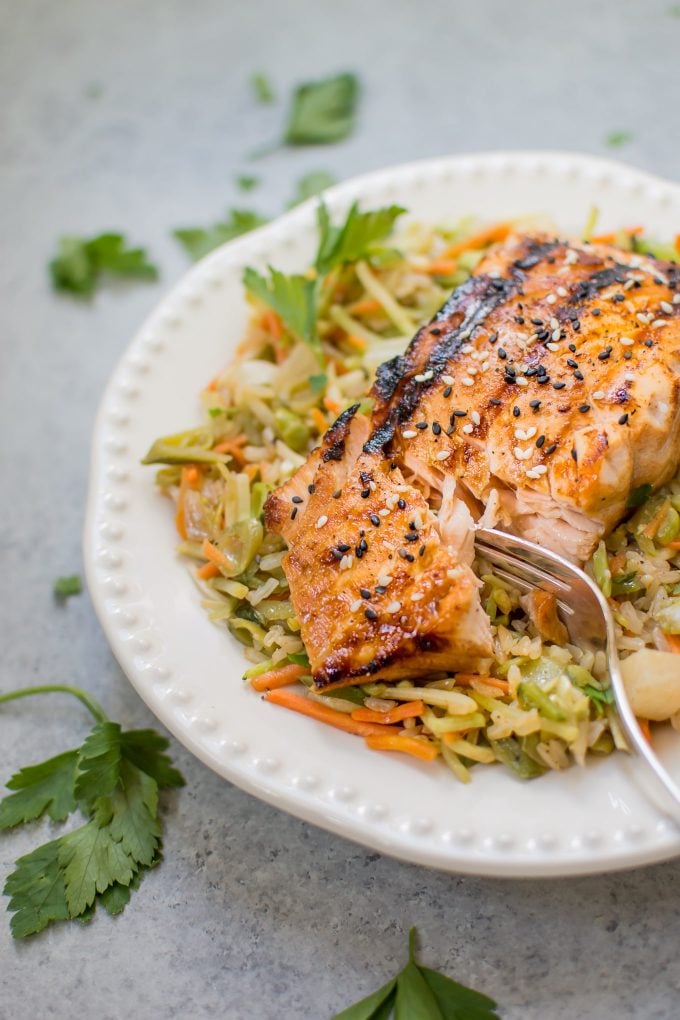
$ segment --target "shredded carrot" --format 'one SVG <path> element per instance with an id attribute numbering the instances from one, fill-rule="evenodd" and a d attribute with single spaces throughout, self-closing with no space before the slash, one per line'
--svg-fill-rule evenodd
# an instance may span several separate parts
<path id="1" fill-rule="evenodd" d="M 345 364 L 341 361 L 336 358 L 329 358 L 328 361 L 329 365 L 332 365 L 337 377 L 347 374 L 348 370 Z"/>
<path id="2" fill-rule="evenodd" d="M 346 338 L 347 344 L 359 352 L 363 352 L 367 349 L 367 344 L 364 338 L 354 334 L 348 334 Z"/>
<path id="3" fill-rule="evenodd" d="M 615 243 L 616 237 L 615 233 L 606 233 L 604 234 L 596 235 L 590 238 L 592 243 L 611 244 Z"/>
<path id="4" fill-rule="evenodd" d="M 432 744 L 424 742 L 412 737 L 403 736 L 396 734 L 380 733 L 382 734 L 366 737 L 366 745 L 373 750 L 394 751 L 400 751 L 429 762 L 435 759 L 438 753 L 437 748 Z"/>
<path id="5" fill-rule="evenodd" d="M 643 534 L 649 539 L 653 539 L 665 517 L 670 506 L 670 500 L 666 499 L 662 504 L 654 516 L 643 530 Z"/>
<path id="6" fill-rule="evenodd" d="M 363 315 L 372 314 L 381 311 L 382 306 L 377 299 L 368 297 L 357 301 L 350 306 L 349 309 L 350 313 L 354 315 Z"/>
<path id="7" fill-rule="evenodd" d="M 208 384 L 205 389 L 210 392 L 214 392 L 217 388 L 217 377 L 214 377 Z"/>
<path id="8" fill-rule="evenodd" d="M 463 730 L 454 732 L 441 734 L 440 740 L 448 745 L 466 737 L 471 730 Z"/>
<path id="9" fill-rule="evenodd" d="M 506 694 L 509 693 L 509 683 L 505 680 L 493 677 L 474 674 L 458 673 L 455 677 L 455 682 L 457 686 L 470 687 L 473 680 L 482 682 L 487 685 L 498 689 Z"/>
<path id="10" fill-rule="evenodd" d="M 388 725 L 400 722 L 405 719 L 420 716 L 424 710 L 424 703 L 421 700 L 404 703 L 386 712 L 381 712 L 365 708 L 358 708 L 352 712 L 352 717 L 355 721 L 378 723 L 382 725 Z"/>
<path id="11" fill-rule="evenodd" d="M 204 557 L 211 563 L 215 565 L 218 569 L 226 566 L 227 562 L 223 553 L 207 539 L 204 539 L 201 550 Z"/>
<path id="12" fill-rule="evenodd" d="M 676 540 L 671 542 L 665 547 L 674 550 L 680 550 L 680 540 Z"/>
<path id="13" fill-rule="evenodd" d="M 219 575 L 219 569 L 213 562 L 207 562 L 200 567 L 197 571 L 196 574 L 200 579 L 207 580 Z"/>
<path id="14" fill-rule="evenodd" d="M 297 664 L 291 663 L 280 667 L 271 669 L 251 679 L 251 685 L 256 691 L 261 692 L 277 689 L 291 684 L 296 682 L 300 676 L 309 671 L 306 668 Z"/>
<path id="15" fill-rule="evenodd" d="M 348 714 L 336 710 L 305 697 L 286 690 L 282 689 L 271 691 L 265 694 L 265 699 L 275 704 L 303 714 L 339 729 L 359 736 L 368 737 L 391 732 L 395 734 L 399 732 L 396 728 L 387 731 L 384 726 L 354 721 Z"/>
<path id="16" fill-rule="evenodd" d="M 634 237 L 644 232 L 644 226 L 638 225 L 624 228 L 624 233 L 631 237 Z"/>
<path id="17" fill-rule="evenodd" d="M 262 327 L 270 333 L 275 341 L 280 340 L 283 334 L 283 329 L 280 317 L 271 309 L 266 309 L 263 313 L 261 321 Z"/>
<path id="18" fill-rule="evenodd" d="M 665 639 L 671 651 L 675 653 L 680 653 L 680 635 L 676 635 L 666 634 Z"/>
<path id="19" fill-rule="evenodd" d="M 482 248 L 492 243 L 504 240 L 510 232 L 512 226 L 508 223 L 503 222 L 491 226 L 482 230 L 477 233 L 450 246 L 445 253 L 445 257 L 454 258 L 467 250 Z"/>
<path id="20" fill-rule="evenodd" d="M 185 513 L 184 506 L 184 502 L 187 490 L 197 487 L 200 481 L 201 473 L 196 466 L 190 464 L 183 467 L 181 473 L 180 483 L 175 520 L 175 524 L 178 532 L 183 539 L 187 538 Z"/>
<path id="21" fill-rule="evenodd" d="M 243 468 L 244 473 L 246 474 L 251 482 L 255 480 L 255 478 L 261 469 L 261 465 L 257 463 L 250 463 L 245 465 Z"/>
<path id="22" fill-rule="evenodd" d="M 319 434 L 324 434 L 328 428 L 328 422 L 319 408 L 314 407 L 311 411 L 311 415 L 315 426 Z"/>
<path id="23" fill-rule="evenodd" d="M 675 245 L 676 250 L 680 255 L 680 233 L 675 236 L 674 246 Z"/>
<path id="24" fill-rule="evenodd" d="M 341 409 L 340 405 L 328 397 L 324 397 L 323 402 L 324 406 L 332 413 L 336 415 L 340 413 Z"/>
<path id="25" fill-rule="evenodd" d="M 638 724 L 647 743 L 651 745 L 651 732 L 649 720 L 641 718 L 637 719 Z"/>
<path id="26" fill-rule="evenodd" d="M 247 438 L 244 434 L 240 434 L 230 439 L 222 441 L 213 448 L 216 453 L 227 453 L 231 455 L 238 467 L 243 467 L 246 461 L 241 447 L 247 443 Z"/>
<path id="27" fill-rule="evenodd" d="M 425 274 L 436 276 L 452 276 L 455 272 L 457 268 L 457 263 L 455 259 L 443 257 L 432 260 L 429 264 L 423 267 Z"/>

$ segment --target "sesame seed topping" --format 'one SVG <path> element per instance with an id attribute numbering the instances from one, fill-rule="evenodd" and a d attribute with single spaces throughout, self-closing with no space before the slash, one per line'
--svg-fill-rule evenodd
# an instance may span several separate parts
<path id="1" fill-rule="evenodd" d="M 371 514 L 369 519 L 374 526 L 377 527 L 380 525 L 380 519 L 377 514 Z"/>
<path id="2" fill-rule="evenodd" d="M 551 342 L 546 343 L 546 348 L 554 352 L 558 350 L 559 350 L 559 346 L 557 343 Z"/>
<path id="3" fill-rule="evenodd" d="M 434 421 L 431 427 L 434 435 L 440 435 L 442 430 L 440 422 Z"/>
<path id="4" fill-rule="evenodd" d="M 574 378 L 578 379 L 579 381 L 583 381 L 584 377 L 581 371 L 577 369 L 573 372 Z"/>
<path id="5" fill-rule="evenodd" d="M 472 378 L 468 377 L 464 377 L 461 381 L 463 385 L 470 387 L 474 385 L 474 381 Z"/>
<path id="6" fill-rule="evenodd" d="M 350 606 L 350 611 L 355 612 L 362 607 L 362 599 L 357 599 L 352 602 Z"/>
<path id="7" fill-rule="evenodd" d="M 322 527 L 326 524 L 328 520 L 328 516 L 324 514 L 319 517 L 316 522 L 315 527 L 318 529 Z"/>
<path id="8" fill-rule="evenodd" d="M 539 409 L 541 405 L 541 401 L 537 399 L 532 399 L 529 406 L 535 411 Z"/>
<path id="9" fill-rule="evenodd" d="M 429 370 L 425 372 L 414 376 L 415 382 L 426 382 L 432 379 L 434 374 L 432 370 Z"/>
<path id="10" fill-rule="evenodd" d="M 303 498 L 297 495 L 293 495 L 295 496 L 292 496 L 291 501 L 295 504 L 302 504 L 303 502 Z"/>
<path id="11" fill-rule="evenodd" d="M 618 419 L 618 424 L 623 425 L 627 424 L 629 417 L 628 413 L 623 413 Z"/>
<path id="12" fill-rule="evenodd" d="M 472 424 L 468 423 L 463 426 L 462 431 L 465 434 L 470 435 L 473 431 L 474 427 Z"/>
<path id="13" fill-rule="evenodd" d="M 296 517 L 298 512 L 298 506 L 294 507 L 290 515 L 290 520 L 295 520 Z"/>
<path id="14" fill-rule="evenodd" d="M 450 386 L 446 386 L 443 392 L 443 397 L 447 398 L 451 395 L 452 389 L 453 388 L 449 385 Z"/>
<path id="15" fill-rule="evenodd" d="M 416 424 L 416 429 L 420 430 L 424 430 L 428 428 L 428 423 L 425 421 L 421 421 Z"/>
<path id="16" fill-rule="evenodd" d="M 583 413 L 587 413 L 590 409 L 590 405 L 585 403 L 578 407 L 579 412 Z"/>
<path id="17" fill-rule="evenodd" d="M 449 451 L 442 450 L 438 452 L 435 456 L 435 460 L 440 461 L 446 460 L 450 456 Z"/>
<path id="18" fill-rule="evenodd" d="M 424 597 L 423 593 L 418 592 L 416 592 L 411 595 L 411 600 L 412 602 L 416 602 L 421 601 Z"/>
<path id="19" fill-rule="evenodd" d="M 672 305 L 676 305 L 680 304 L 680 292 L 675 294 L 672 300 Z"/>
<path id="20" fill-rule="evenodd" d="M 593 399 L 600 400 L 604 399 L 606 395 L 604 391 L 598 390 L 592 393 L 592 395 Z"/>
<path id="21" fill-rule="evenodd" d="M 454 379 L 451 375 L 447 374 L 442 374 L 441 379 L 444 383 L 448 385 L 452 385 L 454 383 Z"/>
<path id="22" fill-rule="evenodd" d="M 650 324 L 655 328 L 660 328 L 668 326 L 667 320 L 661 319 L 656 319 Z"/>
<path id="23" fill-rule="evenodd" d="M 397 502 L 397 506 L 402 510 L 406 508 L 406 503 L 404 499 L 403 498 L 399 498 Z"/>
<path id="24" fill-rule="evenodd" d="M 353 557 L 350 555 L 345 555 L 340 562 L 339 566 L 340 570 L 348 570 L 352 567 L 353 561 Z"/>
<path id="25" fill-rule="evenodd" d="M 531 426 L 526 430 L 525 437 L 528 440 L 532 439 L 537 433 L 537 429 L 535 426 Z"/>
<path id="26" fill-rule="evenodd" d="M 568 292 L 567 291 L 563 286 L 559 286 L 556 291 L 558 296 L 563 297 L 567 297 Z"/>
<path id="27" fill-rule="evenodd" d="M 315 489 L 315 485 L 312 483 L 307 486 L 308 493 L 310 494 L 310 495 L 314 493 Z"/>
<path id="28" fill-rule="evenodd" d="M 546 299 L 547 303 L 551 305 L 556 303 L 557 300 L 556 295 L 552 293 L 548 295 Z"/>
<path id="29" fill-rule="evenodd" d="M 452 416 L 455 417 L 463 417 L 467 416 L 467 411 L 465 410 L 457 409 L 452 412 Z"/>
<path id="30" fill-rule="evenodd" d="M 576 463 L 578 459 L 578 455 L 576 449 L 577 448 L 572 448 L 570 452 L 572 458 Z"/>
<path id="31" fill-rule="evenodd" d="M 392 575 L 386 574 L 382 574 L 378 576 L 378 584 L 382 587 L 386 587 L 390 584 L 393 579 Z"/>
<path id="32" fill-rule="evenodd" d="M 369 497 L 371 492 L 370 488 L 366 488 L 361 491 L 361 497 L 365 499 Z"/>
<path id="33" fill-rule="evenodd" d="M 390 603 L 387 607 L 387 613 L 394 614 L 400 611 L 401 607 L 401 602 L 395 600 Z"/>
<path id="34" fill-rule="evenodd" d="M 553 383 L 553 388 L 556 390 L 560 390 L 566 387 L 566 383 L 558 381 Z"/>
<path id="35" fill-rule="evenodd" d="M 480 415 L 478 411 L 473 410 L 470 416 L 472 421 L 475 425 L 479 425 L 481 421 Z"/>
<path id="36" fill-rule="evenodd" d="M 364 610 L 364 614 L 366 618 L 371 621 L 375 621 L 378 617 L 377 612 L 373 609 L 369 607 Z"/>
<path id="37" fill-rule="evenodd" d="M 544 455 L 550 455 L 555 452 L 557 448 L 557 444 L 553 443 L 544 450 Z"/>
<path id="38" fill-rule="evenodd" d="M 635 377 L 633 373 L 629 372 L 628 372 L 624 374 L 624 381 L 628 383 L 632 383 L 635 381 Z"/>
<path id="39" fill-rule="evenodd" d="M 661 301 L 660 306 L 661 310 L 667 314 L 673 314 L 673 305 L 666 301 Z"/>
<path id="40" fill-rule="evenodd" d="M 507 353 L 504 348 L 500 347 L 499 349 L 498 347 L 498 357 L 502 360 L 508 359 L 507 358 Z"/>
<path id="41" fill-rule="evenodd" d="M 409 429 L 402 432 L 402 437 L 405 439 L 409 439 L 413 438 L 417 436 L 417 430 Z"/>
<path id="42" fill-rule="evenodd" d="M 559 330 L 560 326 L 558 321 L 555 317 L 551 317 L 550 321 L 549 319 L 549 324 L 552 330 Z"/>
<path id="43" fill-rule="evenodd" d="M 552 335 L 552 341 L 555 342 L 561 339 L 561 329 L 557 328 L 553 330 Z"/>
<path id="44" fill-rule="evenodd" d="M 535 442 L 536 447 L 540 449 L 544 444 L 545 440 L 545 435 L 540 435 L 536 440 L 536 444 Z"/>
<path id="45" fill-rule="evenodd" d="M 516 384 L 521 387 L 527 387 L 529 384 L 527 379 L 521 376 L 515 379 Z"/>
<path id="46" fill-rule="evenodd" d="M 620 344 L 624 346 L 630 346 L 634 344 L 634 339 L 627 337 L 620 337 L 619 340 Z"/>
<path id="47" fill-rule="evenodd" d="M 378 512 L 378 513 L 380 517 L 384 517 L 388 516 L 390 512 L 390 508 L 384 507 L 386 508 L 381 508 Z"/>

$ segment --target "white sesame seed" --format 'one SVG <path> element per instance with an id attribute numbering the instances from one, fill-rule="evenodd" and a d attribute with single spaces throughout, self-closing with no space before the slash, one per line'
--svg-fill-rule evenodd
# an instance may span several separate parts
<path id="1" fill-rule="evenodd" d="M 389 508 L 393 509 L 397 502 L 398 498 L 395 493 L 390 493 L 386 498 L 386 503 Z"/>
<path id="2" fill-rule="evenodd" d="M 632 346 L 634 343 L 634 339 L 627 337 L 620 337 L 618 342 L 624 346 Z"/>
<path id="3" fill-rule="evenodd" d="M 449 456 L 449 451 L 442 450 L 438 452 L 435 456 L 435 460 L 440 461 L 446 460 Z"/>
<path id="4" fill-rule="evenodd" d="M 348 554 L 343 556 L 340 562 L 339 566 L 340 570 L 348 570 L 352 567 L 353 561 L 353 556 Z"/>
<path id="5" fill-rule="evenodd" d="M 462 331 L 459 335 L 459 339 L 462 340 L 466 340 L 470 337 L 471 333 L 470 329 Z"/>
<path id="6" fill-rule="evenodd" d="M 472 354 L 474 351 L 473 345 L 465 344 L 461 349 L 461 353 L 466 354 Z M 461 339 L 465 338 L 461 334 Z"/>
<path id="7" fill-rule="evenodd" d="M 412 602 L 416 602 L 421 601 L 424 597 L 423 593 L 416 592 L 411 595 L 411 600 Z"/>
<path id="8" fill-rule="evenodd" d="M 534 469 L 534 473 L 539 476 L 546 474 L 548 470 L 547 466 L 543 464 L 538 464 Z"/>
<path id="9" fill-rule="evenodd" d="M 481 366 L 481 370 L 482 372 L 486 372 L 490 367 L 490 363 L 488 360 L 483 362 Z"/>
<path id="10" fill-rule="evenodd" d="M 553 330 L 559 329 L 560 328 L 558 320 L 554 317 L 552 317 L 549 321 L 550 328 Z"/>
<path id="11" fill-rule="evenodd" d="M 317 520 L 315 526 L 318 529 L 322 527 L 327 523 L 328 519 L 327 515 L 321 515 Z"/>
<path id="12" fill-rule="evenodd" d="M 403 439 L 411 439 L 417 436 L 417 430 L 405 430 L 402 434 Z"/>
<path id="13" fill-rule="evenodd" d="M 387 612 L 393 614 L 399 612 L 401 608 L 401 602 L 397 601 L 392 601 L 387 607 Z"/>
<path id="14" fill-rule="evenodd" d="M 520 428 L 516 428 L 514 433 L 515 437 L 519 440 L 526 440 L 527 436 L 525 430 Z"/>
<path id="15" fill-rule="evenodd" d="M 557 294 L 561 297 L 567 297 L 568 292 L 567 291 L 564 287 L 561 286 L 556 289 Z"/>
<path id="16" fill-rule="evenodd" d="M 624 380 L 628 383 L 632 383 L 635 381 L 635 377 L 633 373 L 627 372 L 624 376 Z"/>
<path id="17" fill-rule="evenodd" d="M 461 381 L 463 385 L 467 386 L 469 387 L 474 385 L 474 379 L 469 377 L 464 377 Z"/>
<path id="18" fill-rule="evenodd" d="M 634 287 L 636 281 L 630 278 L 626 280 L 626 281 L 623 285 L 622 290 L 627 291 Z"/>
<path id="19" fill-rule="evenodd" d="M 597 400 L 601 400 L 605 398 L 605 394 L 604 391 L 598 390 L 592 393 L 592 395 L 593 399 Z"/>
<path id="20" fill-rule="evenodd" d="M 537 427 L 531 426 L 526 430 L 525 437 L 528 440 L 532 439 L 537 433 Z"/>
<path id="21" fill-rule="evenodd" d="M 377 580 L 379 585 L 385 587 L 389 585 L 393 579 L 392 575 L 386 574 L 379 575 Z"/>
<path id="22" fill-rule="evenodd" d="M 552 305 L 556 303 L 557 299 L 555 295 L 556 294 L 549 294 L 546 299 L 547 303 Z"/>
<path id="23" fill-rule="evenodd" d="M 638 321 L 645 325 L 652 321 L 653 315 L 646 313 L 638 312 L 640 313 L 636 313 L 636 317 Z"/>
<path id="24" fill-rule="evenodd" d="M 462 427 L 462 432 L 465 434 L 470 435 L 473 431 L 474 427 L 472 424 L 468 423 Z"/>
<path id="25" fill-rule="evenodd" d="M 369 487 L 372 492 L 375 492 L 377 489 L 377 485 L 375 481 L 370 479 L 369 483 Z"/>
<path id="26" fill-rule="evenodd" d="M 672 301 L 672 305 L 676 305 L 680 304 L 680 293 L 676 293 L 673 298 Z"/>
<path id="27" fill-rule="evenodd" d="M 661 310 L 667 314 L 673 314 L 673 306 L 669 302 L 665 301 L 661 301 L 660 306 Z"/>
<path id="28" fill-rule="evenodd" d="M 515 381 L 517 386 L 523 387 L 527 387 L 528 385 L 528 381 L 525 377 L 518 376 Z"/>
<path id="29" fill-rule="evenodd" d="M 454 378 L 450 375 L 446 374 L 441 376 L 441 380 L 447 385 L 452 385 L 454 382 Z"/>
<path id="30" fill-rule="evenodd" d="M 525 468 L 525 477 L 532 479 L 536 479 L 539 477 L 536 473 L 536 468 Z"/>
<path id="31" fill-rule="evenodd" d="M 532 456 L 533 450 L 530 448 L 524 450 L 516 446 L 513 451 L 516 458 L 521 461 L 524 460 L 528 460 Z"/>
<path id="32" fill-rule="evenodd" d="M 478 370 L 477 368 L 473 366 L 469 366 L 467 370 L 469 375 L 471 376 L 475 376 L 477 374 Z"/>
<path id="33" fill-rule="evenodd" d="M 559 345 L 554 342 L 550 342 L 546 344 L 547 349 L 548 349 L 554 352 L 559 350 Z"/>
<path id="34" fill-rule="evenodd" d="M 363 603 L 363 599 L 357 599 L 351 603 L 350 608 L 350 612 L 354 612 L 358 611 L 361 607 Z"/>
<path id="35" fill-rule="evenodd" d="M 668 325 L 668 321 L 663 319 L 655 319 L 651 324 L 653 327 L 658 328 L 666 327 Z"/>
<path id="36" fill-rule="evenodd" d="M 555 342 L 561 339 L 561 330 L 558 328 L 554 330 L 552 334 L 551 339 Z"/>
<path id="37" fill-rule="evenodd" d="M 420 382 L 424 382 L 428 381 L 432 379 L 434 374 L 432 370 L 429 370 L 424 373 L 419 374 L 414 377 L 415 381 Z"/>
<path id="38" fill-rule="evenodd" d="M 481 421 L 480 414 L 475 410 L 473 410 L 470 415 L 472 421 L 475 425 L 479 425 Z"/>
<path id="39" fill-rule="evenodd" d="M 390 509 L 386 507 L 385 508 L 381 508 L 378 512 L 379 516 L 384 517 L 388 516 L 390 513 Z"/>
<path id="40" fill-rule="evenodd" d="M 413 521 L 415 525 L 417 530 L 420 530 L 423 526 L 423 522 L 420 514 L 416 512 L 413 516 Z"/>
<path id="41" fill-rule="evenodd" d="M 640 267 L 643 263 L 643 259 L 638 255 L 634 255 L 629 258 L 628 262 L 630 267 L 635 269 Z"/>
<path id="42" fill-rule="evenodd" d="M 576 263 L 578 259 L 578 253 L 573 249 L 566 249 L 565 256 L 564 260 L 567 265 L 571 265 Z"/>
<path id="43" fill-rule="evenodd" d="M 408 622 L 408 618 L 407 615 L 402 615 L 399 622 L 403 625 L 404 625 Z"/>
<path id="44" fill-rule="evenodd" d="M 455 568 L 448 568 L 447 571 L 447 577 L 452 580 L 458 580 L 460 571 Z"/>
<path id="45" fill-rule="evenodd" d="M 659 411 L 663 414 L 667 413 L 669 409 L 669 405 L 667 403 L 663 401 L 659 401 L 658 406 Z"/>

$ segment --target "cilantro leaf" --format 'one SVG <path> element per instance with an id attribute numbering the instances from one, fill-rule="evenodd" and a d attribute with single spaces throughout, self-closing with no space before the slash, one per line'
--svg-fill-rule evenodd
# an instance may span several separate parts
<path id="1" fill-rule="evenodd" d="M 359 93 L 358 77 L 350 73 L 343 73 L 321 80 L 302 84 L 295 90 L 284 141 L 291 145 L 324 144 L 337 142 L 348 136 L 354 128 L 356 107 Z"/>
<path id="2" fill-rule="evenodd" d="M 303 176 L 297 183 L 296 192 L 292 200 L 288 204 L 289 209 L 319 194 L 336 183 L 335 179 L 332 175 L 325 171 L 313 171 Z"/>
<path id="3" fill-rule="evenodd" d="M 60 838 L 58 853 L 59 866 L 63 872 L 66 900 L 70 917 L 77 917 L 94 902 L 97 892 L 102 893 L 115 882 L 128 886 L 136 869 L 133 861 L 120 842 L 115 839 L 111 825 L 99 825 L 99 819 L 95 818 L 79 828 Z"/>
<path id="4" fill-rule="evenodd" d="M 272 103 L 275 99 L 275 94 L 269 78 L 263 72 L 256 72 L 251 76 L 250 83 L 254 94 L 257 101 L 263 104 L 267 104 Z"/>
<path id="5" fill-rule="evenodd" d="M 652 493 L 653 487 L 650 483 L 645 483 L 634 489 L 630 494 L 626 502 L 626 508 L 631 509 L 641 506 L 649 497 Z"/>
<path id="6" fill-rule="evenodd" d="M 54 594 L 59 600 L 65 600 L 70 597 L 80 594 L 82 591 L 82 581 L 79 575 L 72 575 L 68 576 L 60 577 L 55 580 L 53 588 Z"/>
<path id="7" fill-rule="evenodd" d="M 606 137 L 605 141 L 608 146 L 616 148 L 621 147 L 633 140 L 633 136 L 631 132 L 625 131 L 611 131 Z"/>
<path id="8" fill-rule="evenodd" d="M 91 296 L 102 279 L 107 275 L 154 281 L 158 278 L 158 270 L 148 259 L 146 251 L 141 248 L 127 248 L 124 235 L 116 233 L 104 233 L 89 239 L 76 236 L 64 236 L 59 239 L 57 255 L 51 260 L 49 267 L 54 289 L 85 297 Z"/>
<path id="9" fill-rule="evenodd" d="M 49 759 L 39 764 L 23 768 L 6 783 L 8 789 L 18 791 L 0 801 L 0 830 L 5 830 L 40 817 L 46 812 L 53 821 L 64 821 L 76 806 L 74 791 L 78 751 L 72 750 Z"/>
<path id="10" fill-rule="evenodd" d="M 319 206 L 317 216 L 320 237 L 316 260 L 317 271 L 324 275 L 337 266 L 347 263 L 357 261 L 368 256 L 372 246 L 382 241 L 391 233 L 395 222 L 406 210 L 399 206 L 394 205 L 364 212 L 360 211 L 356 202 L 351 207 L 344 223 L 341 227 L 334 227 L 331 223 L 327 208 L 322 202 Z"/>
<path id="11" fill-rule="evenodd" d="M 3 889 L 4 895 L 10 897 L 8 910 L 14 912 L 11 922 L 12 936 L 17 939 L 42 931 L 50 922 L 69 919 L 70 913 L 67 905 L 63 872 L 59 863 L 58 854 L 61 840 L 57 839 L 41 846 L 32 852 L 18 859 L 14 871 L 8 876 Z"/>
<path id="12" fill-rule="evenodd" d="M 270 266 L 268 279 L 250 267 L 246 268 L 243 279 L 245 287 L 250 293 L 273 309 L 280 317 L 287 328 L 296 338 L 320 351 L 320 344 L 316 331 L 316 282 L 302 275 L 286 275 Z"/>
<path id="13" fill-rule="evenodd" d="M 173 235 L 182 245 L 189 256 L 195 260 L 199 260 L 211 251 L 223 244 L 256 228 L 265 224 L 267 220 L 255 211 L 243 209 L 231 209 L 226 220 L 217 222 L 209 227 L 180 228 L 173 230 Z"/>

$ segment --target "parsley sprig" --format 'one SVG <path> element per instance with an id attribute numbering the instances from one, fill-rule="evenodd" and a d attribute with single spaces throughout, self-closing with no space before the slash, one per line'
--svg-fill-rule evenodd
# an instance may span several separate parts
<path id="1" fill-rule="evenodd" d="M 118 233 L 103 233 L 89 239 L 77 236 L 64 236 L 59 239 L 57 255 L 48 263 L 54 290 L 64 291 L 83 298 L 91 297 L 102 281 L 108 276 L 154 281 L 158 279 L 158 268 L 150 262 L 145 249 L 129 247 L 123 235 Z"/>
<path id="2" fill-rule="evenodd" d="M 386 1020 L 393 1015 L 399 1020 L 473 1020 L 498 1020 L 497 1005 L 492 999 L 416 962 L 415 955 L 416 929 L 412 928 L 409 933 L 409 958 L 405 967 L 393 978 L 375 992 L 336 1015 L 332 1020 Z"/>
<path id="3" fill-rule="evenodd" d="M 144 874 L 161 860 L 161 823 L 159 813 L 159 790 L 184 786 L 184 780 L 167 755 L 168 741 L 152 729 L 123 731 L 118 723 L 110 721 L 99 704 L 89 693 L 75 686 L 56 684 L 30 687 L 0 694 L 0 704 L 43 693 L 67 693 L 82 702 L 96 722 L 81 746 L 20 770 L 5 784 L 12 792 L 0 802 L 0 832 L 46 816 L 55 822 L 63 822 L 77 809 L 86 820 L 85 824 L 43 845 L 18 860 L 3 889 L 10 901 L 12 935 L 18 939 L 37 933 L 53 922 L 68 919 L 89 920 L 99 902 L 111 915 L 122 912 Z"/>

